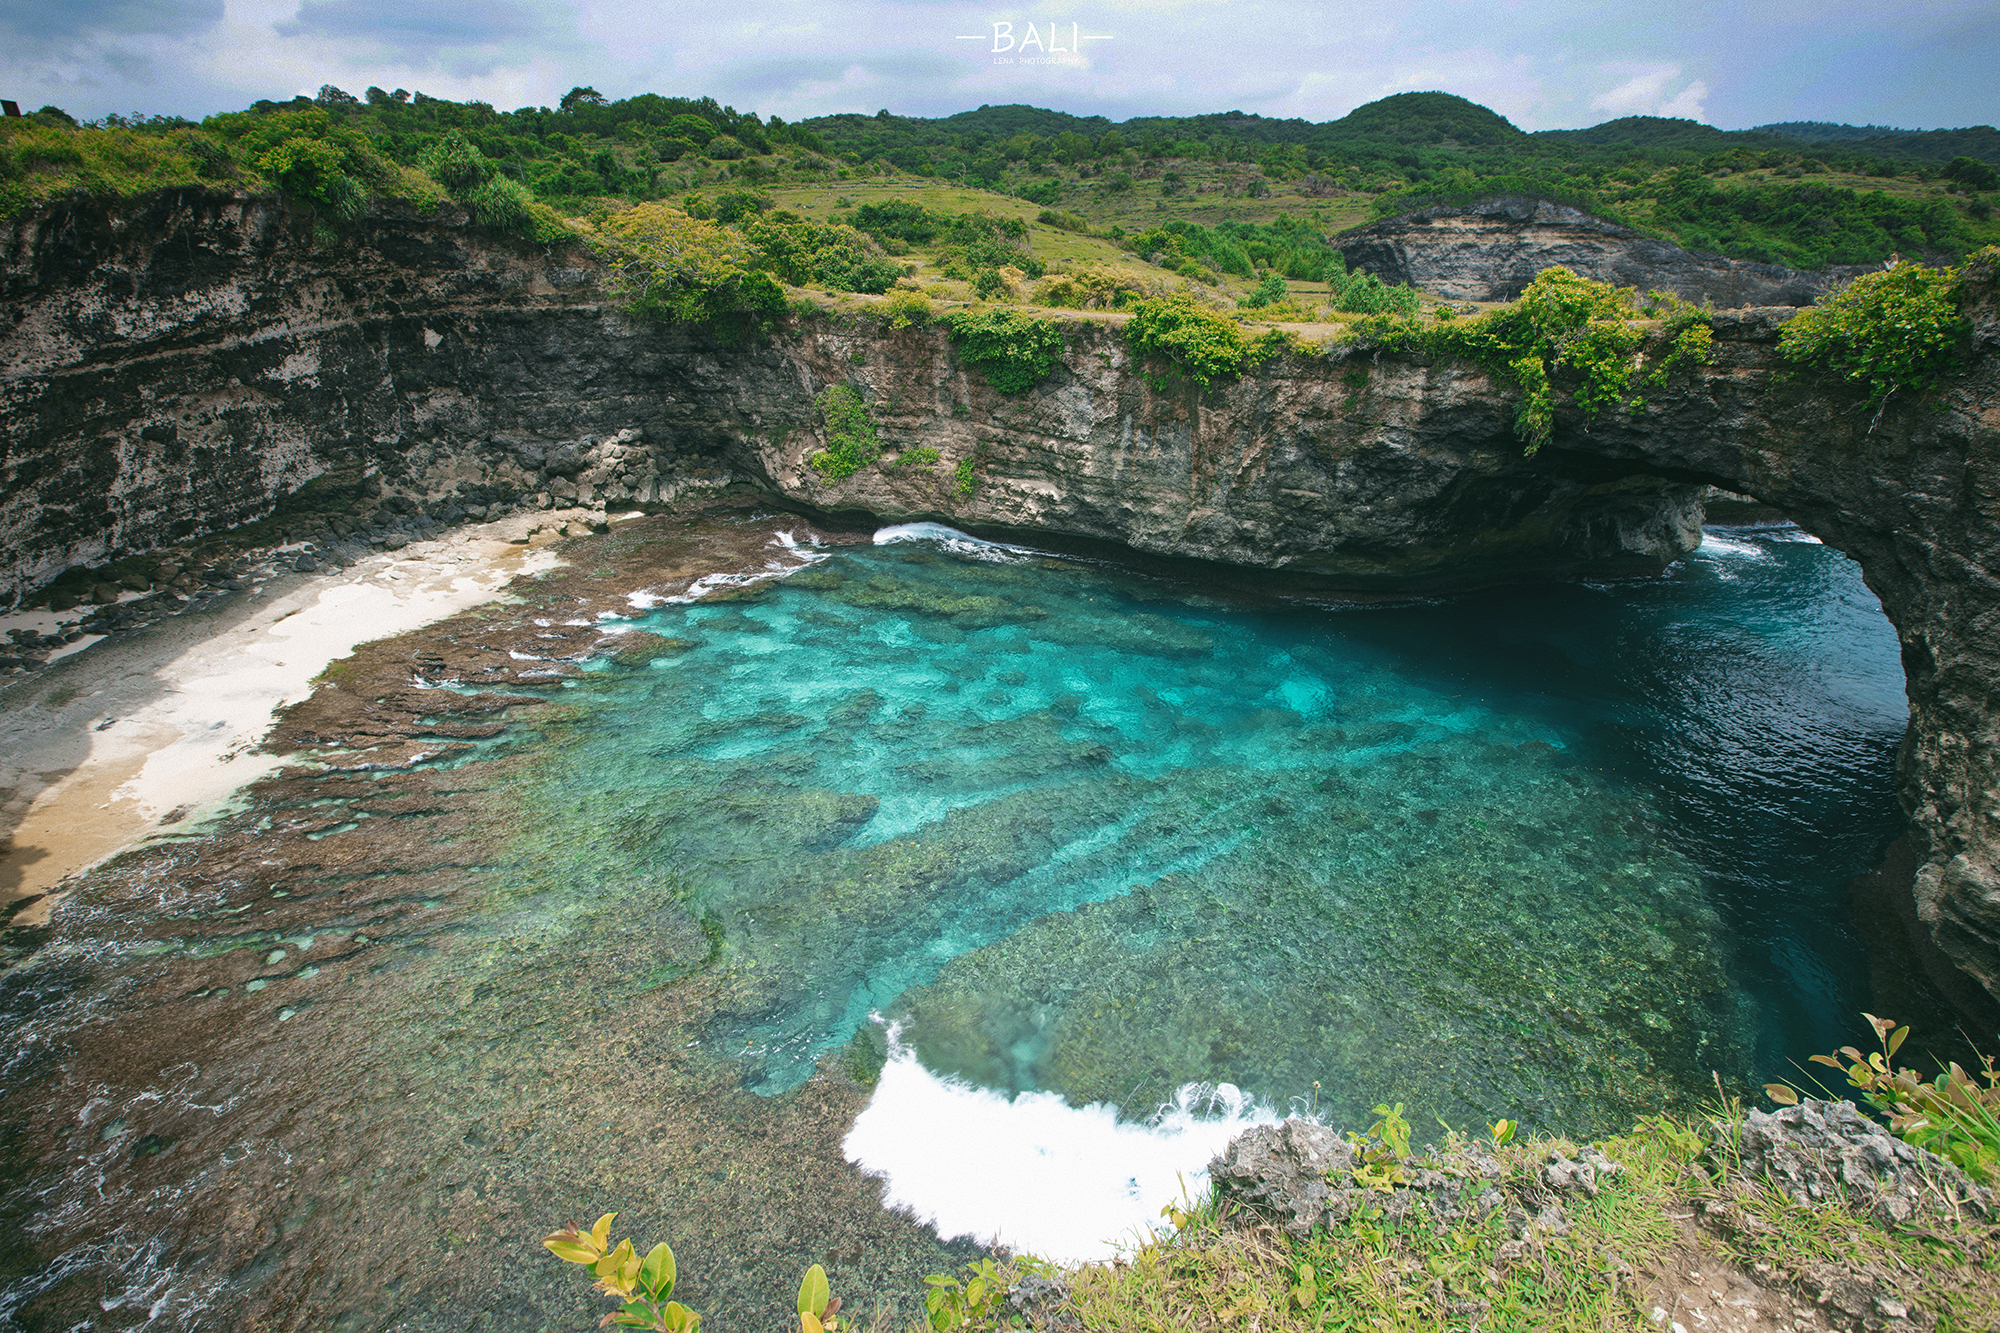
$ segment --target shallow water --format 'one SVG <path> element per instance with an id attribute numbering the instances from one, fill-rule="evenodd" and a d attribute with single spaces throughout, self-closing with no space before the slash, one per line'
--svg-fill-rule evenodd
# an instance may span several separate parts
<path id="1" fill-rule="evenodd" d="M 1895 638 L 1850 561 L 1789 529 L 1721 531 L 1663 577 L 1613 585 L 1507 589 L 1403 606 L 1260 602 L 915 526 L 858 548 L 774 544 L 758 580 L 618 591 L 626 649 L 571 680 L 524 680 L 559 701 L 451 760 L 417 805 L 446 812 L 397 873 L 371 867 L 356 909 L 339 866 L 414 808 L 328 785 L 311 866 L 282 877 L 310 901 L 253 984 L 223 976 L 268 888 L 255 826 L 131 866 L 124 895 L 79 895 L 65 939 L 18 982 L 45 989 L 23 1060 L 84 1052 L 129 986 L 163 998 L 149 1020 L 197 1033 L 226 1010 L 246 1035 L 158 1077 L 83 1061 L 76 1123 L 21 1140 L 46 1159 L 21 1207 L 39 1247 L 92 1235 L 117 1270 L 64 1286 L 67 1259 L 8 1255 L 0 1309 L 155 1308 L 115 1326 L 200 1327 L 202 1302 L 244 1299 L 304 1326 L 459 1328 L 488 1307 L 585 1327 L 593 1299 L 533 1243 L 559 1220 L 619 1208 L 622 1227 L 674 1240 L 693 1302 L 723 1328 L 781 1318 L 803 1265 L 824 1261 L 842 1293 L 905 1299 L 952 1258 L 919 1230 L 875 1211 L 840 1151 L 941 1230 L 1078 1258 L 1156 1218 L 1233 1127 L 1297 1108 L 1360 1127 L 1377 1101 L 1403 1101 L 1419 1131 L 1509 1117 L 1583 1136 L 1789 1071 L 1788 1060 L 1856 1038 L 1871 969 L 1842 887 L 1901 829 L 1890 777 L 1906 714 Z M 201 1256 L 239 1231 L 266 1249 L 224 1278 Z M 167 932 L 123 924 L 117 906 L 157 893 Z"/>
<path id="2" fill-rule="evenodd" d="M 744 600 L 655 607 L 634 626 L 682 642 L 640 669 L 610 669 L 584 683 L 537 804 L 576 810 L 557 841 L 522 847 L 534 875 L 669 884 L 701 913 L 735 997 L 703 1039 L 766 1094 L 796 1086 L 839 1047 L 880 1059 L 877 1014 L 898 1020 L 924 1066 L 1001 1092 L 1048 1092 L 1145 1116 L 1188 1083 L 1230 1083 L 1277 1107 L 1298 1103 L 1350 1122 L 1386 1098 L 1458 1126 L 1507 1114 L 1584 1133 L 1702 1095 L 1716 1071 L 1739 1084 L 1850 1031 L 1860 951 L 1837 891 L 1898 828 L 1889 774 L 1906 715 L 1894 636 L 1850 561 L 1790 529 L 1720 531 L 1664 577 L 1608 586 L 1534 587 L 1401 606 L 1244 606 L 1118 569 L 997 547 L 921 527 L 886 532 Z"/>

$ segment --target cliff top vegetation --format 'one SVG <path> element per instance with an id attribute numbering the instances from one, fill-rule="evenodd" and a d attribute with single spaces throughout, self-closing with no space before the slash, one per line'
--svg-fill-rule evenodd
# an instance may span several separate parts
<path id="1" fill-rule="evenodd" d="M 1320 237 L 1416 206 L 1517 191 L 1575 205 L 1704 251 L 1801 267 L 1878 263 L 1893 254 L 1957 259 L 2000 238 L 1993 210 L 2000 184 L 2000 132 L 1989 127 L 1917 133 L 1805 123 L 1729 133 L 1687 121 L 1631 116 L 1586 130 L 1525 133 L 1488 109 L 1446 93 L 1398 93 L 1325 124 L 1232 112 L 1110 121 L 1024 106 L 989 106 L 939 119 L 847 114 L 788 124 L 701 99 L 645 95 L 614 101 L 579 87 L 551 107 L 512 110 L 371 87 L 360 97 L 329 86 L 316 97 L 265 102 L 200 121 L 133 115 L 79 127 L 55 107 L 0 124 L 0 216 L 70 193 L 125 195 L 191 185 L 284 189 L 335 223 L 370 199 L 399 199 L 426 210 L 457 200 L 481 221 L 541 238 L 559 233 L 557 220 L 705 190 L 894 182 L 937 183 L 1041 208 L 1073 232 L 1125 236 L 1195 227 L 1291 225 Z M 453 161 L 474 163 L 476 178 L 450 179 Z"/>

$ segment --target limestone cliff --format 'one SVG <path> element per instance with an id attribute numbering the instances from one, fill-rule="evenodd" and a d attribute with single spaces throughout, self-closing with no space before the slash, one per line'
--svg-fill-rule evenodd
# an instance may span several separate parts
<path id="1" fill-rule="evenodd" d="M 1810 304 L 1832 286 L 1866 269 L 1834 267 L 1811 272 L 1693 252 L 1569 207 L 1527 197 L 1503 197 L 1461 206 L 1436 206 L 1411 212 L 1339 236 L 1339 247 L 1350 271 L 1371 273 L 1388 282 L 1413 284 L 1436 296 L 1460 301 L 1502 301 L 1516 298 L 1540 270 L 1560 264 L 1586 277 L 1647 291 L 1662 290 L 1722 308 Z"/>
<path id="2" fill-rule="evenodd" d="M 1905 753 L 1904 794 L 1931 851 L 1918 881 L 1922 917 L 1960 965 L 2000 994 L 2000 701 L 2000 479 L 2000 323 L 1985 305 L 1974 362 L 1936 401 L 1892 403 L 1883 414 L 1782 372 L 1772 350 L 1783 311 L 1742 310 L 1717 319 L 1715 363 L 1652 397 L 1646 410 L 1585 420 L 1563 412 L 1551 444 L 1527 459 L 1512 432 L 1513 393 L 1473 367 L 1386 356 L 1280 359 L 1206 395 L 1153 388 L 1129 356 L 1116 324 L 1078 322 L 1062 369 L 1027 395 L 1004 397 L 954 361 L 942 332 L 826 316 L 741 348 L 630 318 L 603 300 L 587 259 L 481 238 L 452 223 L 376 215 L 338 245 L 322 248 L 273 201 L 188 191 L 122 214 L 70 203 L 16 223 L 6 241 L 0 367 L 5 494 L 0 503 L 0 578 L 21 588 L 74 563 L 250 518 L 314 477 L 351 485 L 365 473 L 411 506 L 449 495 L 489 502 L 655 507 L 710 486 L 756 485 L 782 504 L 873 521 L 936 518 L 980 531 L 1108 543 L 1155 556 L 1221 562 L 1342 589 L 1386 591 L 1656 569 L 1696 541 L 1701 487 L 1714 485 L 1770 504 L 1857 559 L 1901 636 L 1914 718 Z M 823 442 L 814 397 L 844 381 L 868 397 L 890 448 L 936 447 L 935 468 L 875 466 L 826 486 L 806 463 Z M 951 470 L 969 458 L 977 484 L 957 497 Z"/>

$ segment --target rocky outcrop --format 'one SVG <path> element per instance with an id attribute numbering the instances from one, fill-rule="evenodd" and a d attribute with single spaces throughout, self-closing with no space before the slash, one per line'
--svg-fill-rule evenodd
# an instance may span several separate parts
<path id="1" fill-rule="evenodd" d="M 1063 368 L 1028 394 L 1004 397 L 954 359 L 943 331 L 824 314 L 742 347 L 631 318 L 602 299 L 588 261 L 398 214 L 370 217 L 338 244 L 322 245 L 270 200 L 193 192 L 162 196 L 132 216 L 69 203 L 15 223 L 5 242 L 0 350 L 0 582 L 30 587 L 65 567 L 259 516 L 305 483 L 367 491 L 371 510 L 509 506 L 660 507 L 692 494 L 743 486 L 825 519 L 930 520 L 1049 544 L 1102 543 L 1153 557 L 1214 562 L 1325 588 L 1385 592 L 1656 569 L 1693 545 L 1706 486 L 1754 498 L 1855 557 L 1901 636 L 1913 712 L 1901 781 L 1929 854 L 1917 883 L 1921 917 L 1959 965 L 2000 994 L 2000 388 L 2000 324 L 1989 295 L 1977 318 L 1974 361 L 1937 396 L 1866 412 L 1857 399 L 1791 375 L 1773 350 L 1785 309 L 1743 309 L 1716 318 L 1714 363 L 1653 392 L 1641 411 L 1560 417 L 1550 445 L 1526 458 L 1512 430 L 1514 392 L 1473 366 L 1380 355 L 1280 358 L 1204 395 L 1151 383 L 1112 324 L 1077 322 Z M 882 462 L 828 485 L 809 465 L 825 441 L 815 397 L 844 382 L 867 398 L 889 449 Z"/>
<path id="2" fill-rule="evenodd" d="M 1891 1228 L 1943 1217 L 1954 1219 L 1966 1212 L 1982 1217 L 1993 1211 L 1992 1191 L 1971 1181 L 1956 1165 L 1926 1150 L 1890 1136 L 1880 1123 L 1861 1114 L 1852 1102 L 1808 1100 L 1772 1113 L 1751 1109 L 1734 1136 L 1743 1175 L 1766 1184 L 1806 1206 L 1822 1206 L 1841 1201 Z"/>
<path id="3" fill-rule="evenodd" d="M 1511 195 L 1460 206 L 1441 205 L 1409 212 L 1339 236 L 1339 247 L 1350 271 L 1372 273 L 1387 282 L 1412 284 L 1435 296 L 1462 301 L 1506 301 L 1518 296 L 1541 270 L 1558 264 L 1589 278 L 1646 291 L 1659 290 L 1722 308 L 1810 304 L 1831 287 L 1867 269 L 1838 266 L 1811 272 L 1693 252 L 1560 204 Z"/>
<path id="4" fill-rule="evenodd" d="M 62 569 L 256 518 L 308 481 L 367 490 L 372 505 L 409 520 L 464 506 L 655 507 L 736 482 L 768 487 L 816 509 L 898 518 L 924 517 L 1108 542 L 1160 555 L 1283 569 L 1345 587 L 1438 587 L 1508 578 L 1653 572 L 1694 545 L 1701 514 L 1693 486 L 1641 473 L 1560 472 L 1525 464 L 1504 423 L 1505 397 L 1484 376 L 1449 367 L 1369 366 L 1262 376 L 1223 396 L 1154 391 L 1131 362 L 1116 328 L 1078 326 L 1068 371 L 1042 393 L 1007 399 L 955 363 L 940 329 L 879 330 L 869 321 L 814 319 L 772 342 L 732 349 L 607 308 L 578 257 L 537 252 L 399 214 L 373 217 L 340 245 L 320 247 L 270 200 L 195 194 L 164 196 L 132 219 L 70 205 L 16 225 L 4 258 L 13 332 L 0 339 L 6 494 L 0 505 L 0 585 L 33 586 Z M 829 489 L 807 463 L 822 443 L 814 396 L 843 381 L 864 390 L 893 447 L 921 443 L 942 451 L 938 468 L 873 468 Z M 974 457 L 983 479 L 970 497 L 955 497 L 946 473 Z"/>

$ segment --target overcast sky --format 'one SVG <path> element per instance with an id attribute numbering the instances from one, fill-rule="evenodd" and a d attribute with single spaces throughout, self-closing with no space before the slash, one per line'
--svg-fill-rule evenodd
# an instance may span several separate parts
<path id="1" fill-rule="evenodd" d="M 737 108 L 794 119 L 841 110 L 935 116 L 988 104 L 1019 102 L 1108 117 L 1232 110 L 1327 121 L 1391 92 L 1439 89 L 1480 101 L 1527 130 L 1585 126 L 1630 113 L 1686 116 L 1728 129 L 1795 118 L 1928 128 L 2000 123 L 2000 4 L 1992 0 L 1762 0 L 1734 3 L 1617 3 L 1604 0 L 1189 0 L 992 5 L 901 0 L 747 0 L 718 4 L 548 0 L 11 0 L 0 9 L 0 95 L 34 108 L 52 102 L 82 119 L 133 110 L 198 116 L 334 84 L 357 94 L 371 84 L 512 107 L 554 103 L 569 87 L 587 83 L 613 98 L 642 92 L 713 97 Z"/>

